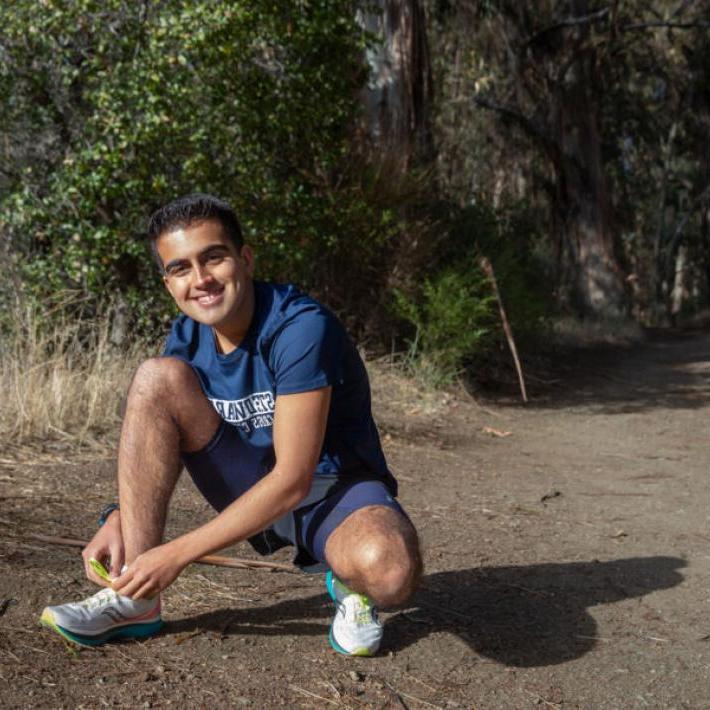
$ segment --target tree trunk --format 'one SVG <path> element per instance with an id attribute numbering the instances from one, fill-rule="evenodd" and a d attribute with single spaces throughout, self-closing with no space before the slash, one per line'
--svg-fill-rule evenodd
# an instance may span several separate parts
<path id="1" fill-rule="evenodd" d="M 559 208 L 562 212 L 560 223 L 563 231 L 562 240 L 566 248 L 571 283 L 575 304 L 584 316 L 601 319 L 623 317 L 627 312 L 627 297 L 623 273 L 614 249 L 614 231 L 606 178 L 601 170 L 599 138 L 591 121 L 585 121 L 586 126 L 575 126 L 573 145 L 567 145 L 567 152 L 558 171 Z"/>
<path id="2" fill-rule="evenodd" d="M 572 255 L 572 284 L 577 304 L 582 314 L 589 317 L 603 319 L 624 317 L 627 313 L 627 297 L 622 276 L 609 241 L 610 231 L 599 211 L 599 204 L 592 194 L 575 194 L 573 204 L 566 220 L 566 241 Z"/>
<path id="3" fill-rule="evenodd" d="M 678 249 L 675 260 L 675 270 L 671 295 L 670 315 L 674 323 L 675 323 L 690 295 L 688 284 L 688 247 L 682 244 Z"/>
<path id="4" fill-rule="evenodd" d="M 427 39 L 425 14 L 419 0 L 377 0 L 358 12 L 360 24 L 381 41 L 379 45 L 368 50 L 367 59 L 371 70 L 370 79 L 363 95 L 369 134 L 386 155 L 394 157 L 404 171 L 416 156 L 426 160 L 432 156 L 433 147 L 429 116 L 429 109 L 432 89 L 431 71 Z"/>
<path id="5" fill-rule="evenodd" d="M 596 52 L 593 48 L 577 49 L 555 102 L 556 116 L 552 126 L 551 156 L 557 174 L 558 208 L 561 212 L 562 238 L 568 253 L 574 299 L 584 315 L 594 318 L 615 318 L 627 315 L 628 301 L 624 276 L 615 247 L 613 210 L 605 172 L 600 132 L 598 97 L 594 94 L 600 84 Z"/>

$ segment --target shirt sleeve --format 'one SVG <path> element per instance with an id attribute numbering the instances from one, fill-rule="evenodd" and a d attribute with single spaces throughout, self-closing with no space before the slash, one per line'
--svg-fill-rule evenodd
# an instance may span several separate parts
<path id="1" fill-rule="evenodd" d="M 290 394 L 314 390 L 335 384 L 341 381 L 345 333 L 339 322 L 326 311 L 319 309 L 309 309 L 289 319 L 274 337 L 271 347 L 270 358 L 271 369 L 274 374 L 276 394 Z"/>
<path id="2" fill-rule="evenodd" d="M 166 340 L 162 355 L 178 357 L 190 362 L 192 356 L 197 348 L 199 331 L 196 323 L 184 316 L 180 316 L 173 321 L 170 332 Z"/>

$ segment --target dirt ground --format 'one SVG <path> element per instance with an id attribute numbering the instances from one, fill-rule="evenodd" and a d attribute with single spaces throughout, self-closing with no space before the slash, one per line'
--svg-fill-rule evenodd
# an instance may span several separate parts
<path id="1" fill-rule="evenodd" d="M 78 550 L 16 537 L 36 533 L 85 538 L 92 534 L 97 510 L 113 496 L 113 460 L 77 461 L 69 450 L 38 453 L 35 461 L 16 461 L 0 454 L 0 705 L 8 708 L 197 707 L 500 708 L 710 708 L 710 565 L 708 521 L 710 513 L 708 416 L 710 412 L 710 334 L 697 332 L 649 337 L 638 345 L 571 352 L 552 369 L 529 380 L 532 403 L 521 407 L 512 392 L 476 399 L 413 392 L 384 373 L 375 372 L 376 410 L 390 464 L 400 479 L 402 501 L 420 530 L 427 570 L 421 587 L 408 609 L 387 613 L 384 646 L 376 659 L 348 659 L 333 653 L 326 639 L 332 610 L 320 575 L 193 566 L 169 589 L 164 602 L 165 631 L 144 642 L 126 642 L 78 651 L 36 623 L 43 607 L 84 597 L 96 590 L 83 578 Z M 207 520 L 209 511 L 185 479 L 173 499 L 170 535 Z M 247 546 L 240 546 L 226 554 L 254 556 Z M 279 551 L 277 561 L 289 561 L 288 551 Z"/>

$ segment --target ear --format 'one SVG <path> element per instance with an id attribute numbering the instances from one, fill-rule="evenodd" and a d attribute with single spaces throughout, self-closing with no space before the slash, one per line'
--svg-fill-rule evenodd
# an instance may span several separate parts
<path id="1" fill-rule="evenodd" d="M 252 249 L 249 245 L 243 245 L 241 249 L 240 256 L 245 264 L 248 275 L 252 277 L 254 273 L 255 263 L 255 258 L 254 253 Z"/>

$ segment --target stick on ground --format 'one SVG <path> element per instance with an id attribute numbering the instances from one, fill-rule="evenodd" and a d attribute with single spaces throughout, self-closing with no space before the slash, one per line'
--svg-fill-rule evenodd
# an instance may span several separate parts
<path id="1" fill-rule="evenodd" d="M 491 263 L 487 257 L 481 257 L 480 262 L 481 267 L 485 273 L 489 280 L 499 307 L 502 322 L 507 341 L 513 357 L 519 381 L 520 389 L 523 402 L 527 403 L 528 399 L 522 370 L 511 328 L 503 305 L 494 271 Z"/>
<path id="2" fill-rule="evenodd" d="M 278 563 L 266 562 L 244 558 L 230 557 L 218 555 L 207 555 L 196 560 L 197 563 L 235 568 L 240 568 L 251 569 L 255 568 L 270 569 L 290 572 L 294 572 L 294 568 L 289 565 Z M 28 539 L 48 543 L 46 544 L 60 545 L 84 548 L 88 543 L 88 541 L 78 539 L 44 535 L 38 534 L 23 535 L 23 539 Z"/>

